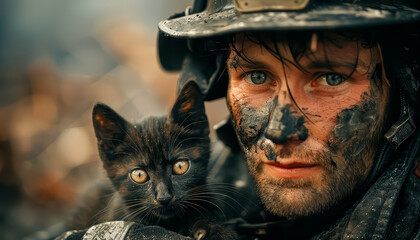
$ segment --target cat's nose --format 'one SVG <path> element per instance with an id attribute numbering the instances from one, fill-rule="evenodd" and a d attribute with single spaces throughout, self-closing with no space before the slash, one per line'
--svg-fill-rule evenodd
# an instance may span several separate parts
<path id="1" fill-rule="evenodd" d="M 172 199 L 173 199 L 173 195 L 169 184 L 162 181 L 163 182 L 158 183 L 156 187 L 155 198 L 155 199 L 160 205 L 167 206 Z"/>
<path id="2" fill-rule="evenodd" d="M 173 196 L 169 194 L 161 196 L 157 196 L 156 200 L 160 205 L 167 206 L 173 198 Z"/>

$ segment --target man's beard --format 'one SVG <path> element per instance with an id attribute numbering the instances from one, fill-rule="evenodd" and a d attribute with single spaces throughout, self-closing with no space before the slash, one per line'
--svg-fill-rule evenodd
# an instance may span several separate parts
<path id="1" fill-rule="evenodd" d="M 297 149 L 289 149 L 286 145 L 282 150 L 277 153 L 278 157 L 283 157 L 292 156 L 297 159 L 312 159 L 312 161 L 321 167 L 323 171 L 321 177 L 315 181 L 320 176 L 312 176 L 305 178 L 291 179 L 277 178 L 265 176 L 262 168 L 264 163 L 257 157 L 263 155 L 253 150 L 245 152 L 246 157 L 250 172 L 253 176 L 255 180 L 257 190 L 261 200 L 266 209 L 274 215 L 289 218 L 319 214 L 325 211 L 341 201 L 352 193 L 364 181 L 371 166 L 373 155 L 371 150 L 364 145 L 362 150 L 351 147 L 344 147 L 353 144 L 361 139 L 355 138 L 345 143 L 333 144 L 329 142 L 328 147 L 315 151 L 306 149 L 298 152 Z M 346 149 L 342 152 L 335 154 L 333 149 L 342 149 Z M 359 143 L 358 146 L 363 147 Z"/>

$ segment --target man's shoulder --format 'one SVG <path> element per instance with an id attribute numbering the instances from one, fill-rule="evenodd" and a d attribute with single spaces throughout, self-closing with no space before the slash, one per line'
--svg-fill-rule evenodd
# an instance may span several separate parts
<path id="1" fill-rule="evenodd" d="M 394 211 L 393 221 L 390 227 L 389 236 L 391 237 L 388 239 L 420 239 L 420 179 L 414 176 L 409 176 L 404 184 Z"/>

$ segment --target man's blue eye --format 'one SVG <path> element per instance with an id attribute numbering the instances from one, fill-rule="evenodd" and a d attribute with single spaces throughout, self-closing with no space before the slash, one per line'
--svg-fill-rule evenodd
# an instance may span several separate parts
<path id="1" fill-rule="evenodd" d="M 254 71 L 252 72 L 246 73 L 246 81 L 253 84 L 258 84 L 256 85 L 262 84 L 267 82 L 267 77 L 265 73 L 260 71 Z"/>
<path id="2" fill-rule="evenodd" d="M 339 74 L 333 73 L 329 73 L 322 76 L 321 84 L 332 86 L 336 86 L 342 84 L 346 79 L 345 77 Z"/>

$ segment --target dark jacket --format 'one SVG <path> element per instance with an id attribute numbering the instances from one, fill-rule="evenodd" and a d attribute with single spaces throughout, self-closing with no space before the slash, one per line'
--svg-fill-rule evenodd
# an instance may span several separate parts
<path id="1" fill-rule="evenodd" d="M 353 197 L 334 207 L 328 212 L 318 216 L 287 221 L 279 219 L 260 209 L 256 210 L 249 203 L 247 211 L 243 213 L 240 219 L 231 220 L 237 231 L 245 239 L 373 239 L 420 239 L 420 179 L 414 175 L 414 171 L 420 159 L 420 138 L 417 132 L 397 152 L 390 148 L 388 156 L 377 156 L 377 158 L 390 158 L 387 165 L 371 181 L 356 192 Z M 230 145 L 229 154 L 224 153 L 225 157 L 221 154 L 218 160 L 224 163 L 214 163 L 219 166 L 220 170 L 216 169 L 218 181 L 229 182 L 233 184 L 241 178 L 242 183 L 252 181 L 243 177 L 247 175 L 247 170 L 239 147 L 231 137 L 232 133 L 228 126 L 218 130 L 218 135 L 221 140 Z M 257 199 L 250 183 L 238 191 L 242 193 Z M 232 175 L 241 171 L 239 178 Z"/>
<path id="2" fill-rule="evenodd" d="M 217 133 L 220 141 L 213 144 L 213 158 L 210 165 L 209 181 L 228 183 L 233 185 L 238 191 L 232 195 L 236 199 L 240 206 L 236 206 L 227 199 L 221 200 L 221 203 L 227 203 L 224 207 L 224 212 L 227 218 L 226 225 L 236 230 L 240 239 L 372 239 L 397 239 L 401 240 L 420 239 L 420 181 L 413 173 L 419 161 L 420 138 L 417 133 L 410 140 L 396 155 L 392 156 L 389 164 L 366 186 L 358 191 L 353 198 L 341 203 L 322 215 L 288 221 L 276 218 L 265 211 L 258 201 L 242 152 L 237 144 L 231 128 L 227 126 L 218 129 Z M 95 236 L 105 236 L 112 237 L 102 239 L 190 239 L 156 226 L 145 226 L 140 224 L 127 222 L 108 222 L 85 230 L 65 233 L 57 239 L 91 239 Z"/>

